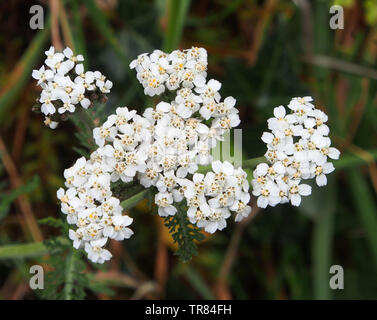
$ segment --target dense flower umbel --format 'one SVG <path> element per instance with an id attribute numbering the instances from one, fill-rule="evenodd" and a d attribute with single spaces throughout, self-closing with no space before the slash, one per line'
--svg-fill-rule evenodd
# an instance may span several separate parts
<path id="1" fill-rule="evenodd" d="M 208 233 L 213 233 L 217 230 L 221 230 L 226 227 L 226 219 L 230 217 L 233 211 L 236 215 L 235 220 L 240 221 L 249 215 L 251 208 L 248 204 L 250 200 L 249 185 L 246 179 L 246 174 L 241 168 L 235 169 L 232 164 L 226 161 L 222 164 L 219 160 L 212 163 L 212 170 L 205 174 L 195 173 L 192 180 L 186 179 L 181 179 L 177 182 L 180 187 L 179 192 L 185 197 L 189 208 L 187 213 L 191 223 L 196 224 L 200 227 L 203 227 Z"/>
<path id="2" fill-rule="evenodd" d="M 208 165 L 212 160 L 210 152 L 230 129 L 240 123 L 234 97 L 227 97 L 223 102 L 218 91 L 221 87 L 221 83 L 213 79 L 206 82 L 207 55 L 205 49 L 197 48 L 166 54 L 157 50 L 150 55 L 142 54 L 129 66 L 136 69 L 138 78 L 145 88 L 145 93 L 152 96 L 160 94 L 166 90 L 176 91 L 176 96 L 173 101 L 158 103 L 155 108 L 147 108 L 142 116 L 125 107 L 116 109 L 116 113 L 109 116 L 103 125 L 93 130 L 93 136 L 98 148 L 87 161 L 82 157 L 70 168 L 65 171 L 66 184 L 67 190 L 58 189 L 58 197 L 62 203 L 62 210 L 67 216 L 68 222 L 78 228 L 69 232 L 76 248 L 83 247 L 92 261 L 102 263 L 111 258 L 111 254 L 104 247 L 108 239 L 122 240 L 131 236 L 132 232 L 128 227 L 133 219 L 123 215 L 119 199 L 115 198 L 111 190 L 111 183 L 119 181 L 128 182 L 136 180 L 146 188 L 153 186 L 157 188 L 158 192 L 155 197 L 155 202 L 159 208 L 158 213 L 162 216 L 174 215 L 177 211 L 176 203 L 186 200 L 188 207 L 188 217 L 190 221 L 212 233 L 225 227 L 227 218 L 234 212 L 236 221 L 240 221 L 250 213 L 251 208 L 247 205 L 250 199 L 246 174 L 241 168 L 236 169 L 228 162 L 223 163 L 216 161 L 212 163 L 213 172 L 209 172 L 205 175 L 197 173 L 198 165 Z"/>
<path id="3" fill-rule="evenodd" d="M 171 91 L 176 90 L 183 87 L 191 89 L 195 87 L 204 87 L 207 75 L 207 51 L 203 48 L 194 47 L 185 51 L 176 50 L 169 54 L 165 53 L 160 50 L 155 50 L 149 55 L 146 53 L 139 55 L 138 58 L 131 62 L 130 68 L 136 70 L 139 82 L 143 85 L 145 94 L 150 96 L 159 95 L 167 89 Z"/>
<path id="4" fill-rule="evenodd" d="M 45 124 L 54 130 L 57 127 L 59 119 L 64 118 L 63 114 L 69 114 L 74 112 L 77 106 L 87 109 L 93 101 L 98 99 L 108 93 L 112 87 L 112 82 L 109 80 L 98 71 L 84 71 L 83 63 L 84 59 L 82 55 L 75 56 L 70 48 L 68 47 L 61 52 L 55 52 L 55 47 L 51 47 L 45 53 L 47 57 L 45 61 L 46 68 L 44 65 L 38 70 L 33 70 L 32 77 L 37 80 L 42 89 L 39 100 L 40 110 L 45 116 Z"/>
<path id="5" fill-rule="evenodd" d="M 136 69 L 138 79 L 143 86 L 146 94 L 152 96 L 162 94 L 165 90 L 176 91 L 176 98 L 169 103 L 165 102 L 160 102 L 155 109 L 149 108 L 144 113 L 144 117 L 148 119 L 153 126 L 153 136 L 146 163 L 147 171 L 138 173 L 139 182 L 146 187 L 156 186 L 159 191 L 155 198 L 155 202 L 159 207 L 158 213 L 162 216 L 174 215 L 177 211 L 173 204 L 186 199 L 189 209 L 188 214 L 190 221 L 212 233 L 219 229 L 223 229 L 226 225 L 225 219 L 230 216 L 229 210 L 237 212 L 237 221 L 249 214 L 251 208 L 246 206 L 250 199 L 242 193 L 245 208 L 240 203 L 241 199 L 233 195 L 229 195 L 229 202 L 221 204 L 216 202 L 223 192 L 229 191 L 236 187 L 230 184 L 231 178 L 218 185 L 217 193 L 206 193 L 204 181 L 195 181 L 203 175 L 196 173 L 199 165 L 208 165 L 212 160 L 210 153 L 218 141 L 223 140 L 223 135 L 232 128 L 238 126 L 240 122 L 238 111 L 235 107 L 236 100 L 232 97 L 228 97 L 222 102 L 220 94 L 221 83 L 213 79 L 206 81 L 207 73 L 207 53 L 205 49 L 194 47 L 185 51 L 176 50 L 169 54 L 156 49 L 151 55 L 143 54 L 130 63 L 130 67 Z M 201 195 L 189 194 L 198 183 L 203 189 Z M 207 196 L 213 196 L 212 205 L 207 204 Z M 221 164 L 215 161 L 217 170 Z M 235 171 L 233 166 L 230 175 Z"/>
<path id="6" fill-rule="evenodd" d="M 288 202 L 295 206 L 299 206 L 301 202 L 301 196 L 307 196 L 311 194 L 311 186 L 301 183 L 302 180 L 314 178 L 318 186 L 323 186 L 327 184 L 326 175 L 334 171 L 334 166 L 328 159 L 339 159 L 340 151 L 331 146 L 331 141 L 328 135 L 330 130 L 326 124 L 328 117 L 323 111 L 316 109 L 312 103 L 313 99 L 309 97 L 303 98 L 293 98 L 288 106 L 292 113 L 287 114 L 285 107 L 281 106 L 274 108 L 274 117 L 268 119 L 268 128 L 272 131 L 263 133 L 262 140 L 267 144 L 267 151 L 265 155 L 268 163 L 259 164 L 254 172 L 254 179 L 252 180 L 253 194 L 258 197 L 257 205 L 262 208 Z"/>
<path id="7" fill-rule="evenodd" d="M 104 248 L 108 238 L 118 240 L 128 239 L 132 236 L 133 231 L 127 227 L 132 223 L 132 218 L 122 214 L 122 208 L 119 200 L 113 196 L 110 188 L 112 168 L 111 164 L 107 164 L 108 158 L 105 154 L 104 150 L 99 149 L 92 153 L 88 161 L 83 157 L 77 160 L 75 164 L 70 168 L 64 171 L 65 183 L 67 190 L 60 188 L 57 192 L 57 196 L 61 203 L 61 209 L 63 213 L 67 215 L 67 220 L 69 224 L 77 226 L 69 231 L 69 236 L 75 248 L 84 248 L 92 262 L 101 263 L 111 258 L 111 253 Z"/>
<path id="8" fill-rule="evenodd" d="M 59 188 L 57 195 L 61 202 L 62 212 L 67 215 L 68 224 L 77 226 L 69 232 L 75 248 L 84 248 L 90 260 L 101 263 L 110 259 L 112 254 L 105 248 L 108 239 L 123 240 L 134 234 L 129 227 L 132 222 L 131 218 L 123 214 L 119 199 L 114 196 L 111 187 L 114 182 L 138 182 L 146 188 L 153 187 L 157 190 L 155 201 L 160 216 L 164 217 L 176 215 L 179 203 L 183 201 L 187 204 L 187 216 L 190 222 L 210 233 L 224 229 L 228 219 L 233 213 L 236 222 L 246 218 L 251 213 L 249 188 L 246 172 L 228 162 L 213 161 L 211 151 L 229 130 L 240 123 L 238 111 L 235 107 L 236 100 L 231 96 L 222 100 L 219 92 L 221 83 L 213 79 L 206 81 L 207 54 L 204 48 L 192 48 L 184 51 L 177 50 L 169 54 L 156 50 L 151 54 L 141 54 L 129 67 L 136 69 L 138 79 L 143 86 L 146 94 L 152 96 L 159 95 L 167 90 L 175 92 L 174 100 L 159 102 L 155 108 L 147 108 L 142 116 L 126 107 L 119 108 L 99 127 L 93 129 L 93 137 L 98 147 L 91 155 L 89 159 L 81 158 L 70 168 L 64 171 L 66 190 Z M 267 144 L 266 163 L 260 163 L 254 171 L 253 194 L 258 197 L 257 204 L 262 208 L 288 202 L 296 206 L 300 205 L 301 197 L 311 194 L 311 187 L 300 182 L 315 177 L 319 187 L 327 184 L 326 175 L 335 169 L 327 159 L 338 159 L 340 154 L 337 149 L 330 147 L 329 130 L 326 124 L 327 116 L 315 108 L 310 97 L 292 99 L 288 107 L 292 112 L 288 115 L 283 105 L 274 109 L 274 117 L 268 120 L 269 132 L 263 133 L 262 140 Z M 110 86 L 104 82 L 93 84 L 90 75 L 85 90 L 97 86 L 103 92 L 107 92 Z M 45 62 L 55 67 L 55 74 L 67 72 L 68 67 Z M 51 79 L 51 74 L 43 69 L 34 75 L 42 79 Z M 204 174 L 198 172 L 198 166 L 211 164 L 213 169 Z M 53 110 L 49 104 L 42 109 L 49 114 Z M 85 73 L 84 80 L 77 80 L 79 84 L 87 81 Z M 56 126 L 51 120 L 50 126 Z M 66 110 L 71 112 L 70 105 Z"/>

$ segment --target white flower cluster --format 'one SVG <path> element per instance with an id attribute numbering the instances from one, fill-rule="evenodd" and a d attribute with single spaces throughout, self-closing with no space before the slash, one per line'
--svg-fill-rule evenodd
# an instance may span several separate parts
<path id="1" fill-rule="evenodd" d="M 133 220 L 127 216 L 123 216 L 119 200 L 113 196 L 110 183 L 119 181 L 130 182 L 136 177 L 144 187 L 154 186 L 159 190 L 154 199 L 159 208 L 158 212 L 161 216 L 174 215 L 177 210 L 174 204 L 186 198 L 189 209 L 187 214 L 191 222 L 211 233 L 224 228 L 231 211 L 236 212 L 236 221 L 240 221 L 250 213 L 251 208 L 247 205 L 250 199 L 246 174 L 242 169 L 236 169 L 228 162 L 222 163 L 216 160 L 212 164 L 213 172 L 209 172 L 205 175 L 195 172 L 199 169 L 195 161 L 201 157 L 200 149 L 189 150 L 189 144 L 184 130 L 177 135 L 183 147 L 177 150 L 177 145 L 166 144 L 166 138 L 175 140 L 168 126 L 166 134 L 162 136 L 157 132 L 163 128 L 162 124 L 154 124 L 155 120 L 140 116 L 124 107 L 116 109 L 116 113 L 110 116 L 102 126 L 94 129 L 93 133 L 98 149 L 92 153 L 89 161 L 82 157 L 70 168 L 65 170 L 64 175 L 66 179 L 65 185 L 68 189 L 59 189 L 57 195 L 61 202 L 62 213 L 67 214 L 67 222 L 77 226 L 77 230 L 70 230 L 70 237 L 74 242 L 74 248 L 84 247 L 92 261 L 101 263 L 111 258 L 109 251 L 103 248 L 108 239 L 122 240 L 130 237 L 133 233 L 128 227 Z M 209 154 L 205 148 L 204 163 L 208 164 Z M 157 107 L 156 111 L 169 104 L 162 102 Z M 146 110 L 146 114 L 150 114 L 154 110 Z M 187 177 L 193 173 L 192 180 Z M 202 147 L 209 141 L 202 142 Z M 164 123 L 171 122 L 165 119 Z"/>
<path id="2" fill-rule="evenodd" d="M 55 52 L 55 47 L 51 47 L 45 53 L 47 57 L 45 61 L 46 68 L 44 65 L 38 70 L 33 70 L 32 77 L 37 80 L 42 89 L 39 100 L 40 106 L 40 111 L 45 115 L 45 119 L 44 123 L 54 130 L 57 127 L 59 118 L 66 113 L 73 113 L 78 105 L 86 109 L 90 106 L 93 101 L 110 92 L 113 84 L 110 80 L 106 80 L 106 77 L 98 71 L 84 71 L 84 67 L 82 63 L 84 59 L 82 55 L 75 56 L 70 48 L 66 48 L 61 52 Z"/>
<path id="3" fill-rule="evenodd" d="M 57 192 L 57 196 L 61 203 L 61 209 L 63 213 L 67 215 L 67 222 L 72 225 L 76 225 L 77 230 L 69 229 L 69 238 L 73 241 L 73 246 L 77 249 L 84 248 L 88 255 L 89 259 L 96 263 L 103 263 L 111 258 L 111 253 L 104 247 L 108 239 L 122 240 L 130 238 L 134 232 L 127 227 L 132 223 L 133 219 L 126 215 L 122 214 L 122 208 L 120 205 L 120 200 L 113 196 L 111 189 L 111 172 L 113 171 L 111 164 L 107 164 L 108 157 L 100 151 L 107 151 L 100 149 L 92 153 L 88 161 L 83 157 L 78 159 L 74 165 L 64 171 L 65 183 L 67 190 L 60 188 Z"/>
<path id="4" fill-rule="evenodd" d="M 130 67 L 136 69 L 138 79 L 145 89 L 145 94 L 153 96 L 162 94 L 167 89 L 171 91 L 177 90 L 175 100 L 170 103 L 170 111 L 166 104 L 155 111 L 159 114 L 152 114 L 155 117 L 162 113 L 169 113 L 171 117 L 175 115 L 185 119 L 195 117 L 195 122 L 202 122 L 202 120 L 213 120 L 209 134 L 215 138 L 221 136 L 224 132 L 221 130 L 226 130 L 239 125 L 240 121 L 238 111 L 235 107 L 236 100 L 232 97 L 226 97 L 222 103 L 219 91 L 221 87 L 221 83 L 213 78 L 206 82 L 207 72 L 207 51 L 203 48 L 194 47 L 185 51 L 176 50 L 169 54 L 156 50 L 149 56 L 146 54 L 142 54 L 136 59 L 131 62 Z M 199 112 L 200 118 L 195 114 Z M 147 116 L 151 116 L 151 110 Z M 175 79 L 174 83 L 171 79 Z"/>
<path id="5" fill-rule="evenodd" d="M 236 213 L 235 221 L 240 221 L 250 214 L 251 208 L 248 204 L 250 200 L 249 188 L 249 184 L 246 178 L 246 173 L 240 168 L 235 169 L 231 163 L 227 162 L 214 161 L 212 164 L 212 170 L 205 174 L 197 173 L 194 174 L 192 180 L 186 179 L 178 179 L 179 190 L 173 190 L 172 195 L 175 201 L 180 201 L 185 197 L 188 208 L 188 215 L 190 222 L 204 229 L 209 233 L 213 233 L 217 230 L 221 230 L 226 227 L 226 219 L 230 217 L 232 212 Z M 159 192 L 156 196 L 156 202 L 160 206 L 159 211 L 160 215 L 171 214 L 169 209 L 167 213 L 163 203 L 169 203 L 169 197 L 171 197 L 168 192 Z"/>
<path id="6" fill-rule="evenodd" d="M 311 194 L 311 187 L 306 184 L 302 184 L 301 180 L 315 178 L 317 185 L 322 186 L 327 184 L 326 175 L 334 171 L 334 165 L 328 161 L 328 157 L 332 159 L 339 159 L 340 151 L 331 146 L 331 141 L 328 135 L 330 130 L 326 124 L 328 119 L 327 115 L 312 104 L 313 99 L 309 97 L 302 98 L 293 98 L 287 107 L 293 112 L 288 114 L 283 106 L 275 107 L 274 116 L 268 120 L 268 128 L 272 131 L 263 133 L 262 139 L 267 145 L 267 151 L 265 155 L 268 162 L 259 164 L 254 172 L 254 179 L 252 180 L 253 194 L 258 197 L 257 205 L 262 208 L 288 202 L 295 206 L 299 206 L 301 202 L 301 196 L 307 196 Z"/>
<path id="7" fill-rule="evenodd" d="M 131 182 L 137 173 L 138 181 L 146 188 L 154 186 L 159 190 L 155 197 L 155 202 L 159 207 L 160 216 L 174 215 L 177 210 L 173 202 L 181 202 L 185 197 L 189 207 L 188 215 L 192 223 L 196 223 L 211 233 L 226 226 L 225 219 L 230 216 L 229 210 L 237 212 L 236 220 L 239 221 L 250 213 L 251 208 L 246 205 L 249 201 L 248 186 L 246 179 L 246 173 L 241 169 L 234 169 L 230 163 L 226 162 L 222 164 L 216 160 L 212 165 L 214 172 L 208 172 L 204 181 L 204 174 L 195 173 L 198 169 L 197 163 L 208 164 L 211 159 L 209 152 L 216 140 L 212 140 L 208 135 L 209 128 L 194 117 L 186 120 L 173 113 L 171 105 L 165 102 L 160 102 L 155 109 L 147 109 L 142 117 L 124 107 L 116 109 L 116 114 L 109 116 L 107 120 L 101 127 L 94 129 L 93 135 L 98 146 L 98 153 L 107 156 L 106 163 L 111 169 L 111 181 L 115 182 L 120 179 L 124 182 Z M 206 196 L 214 198 L 207 205 Z M 187 177 L 193 174 L 192 180 Z M 204 188 L 199 192 L 200 187 Z"/>
<path id="8" fill-rule="evenodd" d="M 160 50 L 155 50 L 149 55 L 146 53 L 140 55 L 130 63 L 130 69 L 136 69 L 139 82 L 143 85 L 145 94 L 150 96 L 159 95 L 164 92 L 166 88 L 171 91 L 175 90 L 181 87 L 192 88 L 195 86 L 201 88 L 205 85 L 207 73 L 207 51 L 203 48 L 194 47 L 183 51 L 176 50 L 169 54 L 165 53 Z"/>
<path id="9" fill-rule="evenodd" d="M 233 97 L 227 97 L 223 102 L 218 91 L 222 83 L 212 79 L 205 83 L 207 58 L 205 49 L 193 48 L 184 52 L 176 51 L 169 55 L 155 51 L 151 56 L 141 55 L 136 61 L 131 63 L 140 73 L 141 64 L 150 71 L 155 70 L 153 63 L 161 63 L 162 56 L 179 56 L 184 67 L 182 70 L 188 72 L 191 60 L 196 71 L 198 62 L 206 66 L 190 80 L 183 77 L 176 88 L 167 86 L 169 90 L 177 90 L 175 99 L 169 103 L 160 101 L 155 108 L 147 108 L 142 117 L 126 107 L 116 109 L 116 113 L 109 116 L 103 125 L 93 130 L 93 136 L 98 147 L 88 162 L 82 157 L 72 168 L 65 170 L 67 192 L 60 188 L 58 195 L 62 203 L 62 211 L 67 214 L 68 222 L 77 226 L 77 230 L 69 231 L 76 247 L 84 246 L 90 259 L 100 263 L 110 258 L 111 254 L 104 247 L 108 238 L 122 240 L 133 234 L 127 227 L 133 220 L 121 214 L 120 201 L 113 196 L 110 183 L 137 181 L 146 188 L 155 187 L 158 191 L 155 197 L 159 215 L 164 216 L 173 215 L 178 211 L 174 204 L 186 199 L 190 221 L 212 233 L 225 227 L 227 218 L 234 212 L 236 221 L 240 221 L 250 213 L 251 208 L 247 205 L 250 199 L 246 174 L 241 168 L 236 169 L 228 162 L 222 163 L 216 160 L 212 164 L 213 172 L 209 172 L 205 175 L 198 173 L 198 165 L 209 165 L 212 160 L 210 151 L 229 129 L 238 125 L 240 121 Z M 161 94 L 159 90 L 152 94 Z"/>

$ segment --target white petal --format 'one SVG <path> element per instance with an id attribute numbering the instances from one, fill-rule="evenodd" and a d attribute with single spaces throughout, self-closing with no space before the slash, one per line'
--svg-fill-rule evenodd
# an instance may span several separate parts
<path id="1" fill-rule="evenodd" d="M 280 118 L 284 118 L 286 113 L 285 108 L 282 106 L 281 106 L 274 108 L 274 109 L 273 113 L 275 117 L 279 119 Z"/>
<path id="2" fill-rule="evenodd" d="M 271 143 L 274 137 L 274 135 L 268 132 L 264 132 L 261 139 L 262 139 L 262 141 L 268 144 L 269 143 Z"/>
<path id="3" fill-rule="evenodd" d="M 318 175 L 316 178 L 316 182 L 318 186 L 325 186 L 327 183 L 327 179 L 326 175 L 322 174 Z"/>
<path id="4" fill-rule="evenodd" d="M 323 171 L 325 174 L 328 174 L 334 171 L 335 170 L 334 165 L 330 162 L 326 162 L 328 163 L 325 163 L 322 165 Z"/>
<path id="5" fill-rule="evenodd" d="M 328 156 L 332 159 L 336 159 L 335 160 L 339 159 L 340 153 L 341 152 L 337 149 L 333 147 L 331 147 L 330 149 L 329 147 L 329 152 Z"/>
<path id="6" fill-rule="evenodd" d="M 299 206 L 301 202 L 301 198 L 299 194 L 293 194 L 292 196 L 291 194 L 290 201 L 291 199 L 291 204 L 294 206 Z"/>
<path id="7" fill-rule="evenodd" d="M 311 194 L 311 186 L 306 184 L 302 184 L 298 186 L 299 190 L 299 194 L 303 196 L 307 196 Z"/>

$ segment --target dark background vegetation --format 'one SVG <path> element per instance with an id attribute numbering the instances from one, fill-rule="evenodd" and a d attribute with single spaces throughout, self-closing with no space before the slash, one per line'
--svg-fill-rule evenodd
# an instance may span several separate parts
<path id="1" fill-rule="evenodd" d="M 55 193 L 63 183 L 63 170 L 71 165 L 79 155 L 72 149 L 80 143 L 74 135 L 76 128 L 69 122 L 62 123 L 57 130 L 51 130 L 43 125 L 41 116 L 30 111 L 40 91 L 31 77 L 31 70 L 40 66 L 51 43 L 68 45 L 86 56 L 86 66 L 91 70 L 99 70 L 115 83 L 106 106 L 106 113 L 112 113 L 118 105 L 141 110 L 149 103 L 127 64 L 139 54 L 158 48 L 185 48 L 201 46 L 207 49 L 209 57 L 209 75 L 223 82 L 221 96 L 232 95 L 237 99 L 243 133 L 243 151 L 245 159 L 261 156 L 266 148 L 260 138 L 274 107 L 287 104 L 292 97 L 312 95 L 318 107 L 328 113 L 333 144 L 343 152 L 338 168 L 330 177 L 328 186 L 320 189 L 314 187 L 313 193 L 298 209 L 285 205 L 259 212 L 254 208 L 255 218 L 242 224 L 231 223 L 226 230 L 209 237 L 199 245 L 199 255 L 184 265 L 173 254 L 176 248 L 159 218 L 149 212 L 146 204 L 142 203 L 128 213 L 134 218 L 133 229 L 136 233 L 129 241 L 111 243 L 114 259 L 99 271 L 88 264 L 85 270 L 92 281 L 106 284 L 113 292 L 86 289 L 87 299 L 171 298 L 296 299 L 377 299 L 377 186 L 376 153 L 377 112 L 376 107 L 377 1 L 336 1 L 344 6 L 345 28 L 337 31 L 329 29 L 330 7 L 335 1 L 220 0 L 183 1 L 167 0 L 113 0 L 57 1 L 59 11 L 49 10 L 53 1 L 10 1 L 0 2 L 0 144 L 1 163 L 0 178 L 0 299 L 40 299 L 39 295 L 28 287 L 29 265 L 42 263 L 42 256 L 33 256 L 20 250 L 9 255 L 9 245 L 39 242 L 60 234 L 55 228 L 37 223 L 40 218 L 61 216 Z M 45 9 L 45 30 L 29 29 L 29 7 L 40 3 Z M 341 265 L 344 269 L 345 289 L 334 291 L 329 288 L 330 265 Z M 60 39 L 52 37 L 49 19 L 60 24 Z"/>

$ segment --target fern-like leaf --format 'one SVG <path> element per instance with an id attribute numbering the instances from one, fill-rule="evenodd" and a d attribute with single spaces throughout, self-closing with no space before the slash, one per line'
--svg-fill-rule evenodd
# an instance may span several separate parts
<path id="1" fill-rule="evenodd" d="M 178 250 L 174 253 L 184 262 L 190 261 L 193 256 L 197 254 L 197 246 L 195 241 L 201 241 L 204 239 L 204 235 L 200 231 L 198 227 L 190 223 L 187 217 L 187 205 L 183 202 L 177 205 L 177 213 L 173 216 L 169 216 L 164 218 L 164 222 L 166 227 L 168 227 L 169 231 L 172 235 L 174 242 L 178 244 Z"/>

